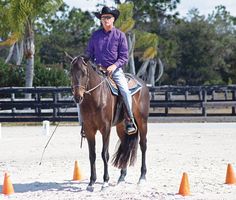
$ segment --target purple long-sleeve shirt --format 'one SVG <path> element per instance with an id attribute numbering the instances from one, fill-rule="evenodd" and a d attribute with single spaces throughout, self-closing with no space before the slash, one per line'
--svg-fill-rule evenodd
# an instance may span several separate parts
<path id="1" fill-rule="evenodd" d="M 113 64 L 114 64 L 118 67 L 122 67 L 123 66 L 127 63 L 128 59 L 128 47 L 126 37 L 124 33 L 118 29 L 114 27 L 113 27 L 111 31 L 106 32 L 104 29 L 100 29 L 94 32 L 91 37 L 88 44 L 86 51 L 86 55 L 94 62 L 101 65 L 106 68 Z"/>

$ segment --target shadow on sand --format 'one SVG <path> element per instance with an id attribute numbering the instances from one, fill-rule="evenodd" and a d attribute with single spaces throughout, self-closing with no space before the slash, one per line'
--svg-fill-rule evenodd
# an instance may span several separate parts
<path id="1" fill-rule="evenodd" d="M 18 183 L 13 185 L 16 194 L 17 193 L 35 192 L 37 191 L 61 191 L 78 192 L 85 191 L 88 184 L 88 182 L 86 181 L 79 182 L 75 181 L 65 181 L 61 183 L 55 182 L 42 182 L 24 183 L 20 184 Z M 2 191 L 2 185 L 0 185 L 0 191 Z"/>

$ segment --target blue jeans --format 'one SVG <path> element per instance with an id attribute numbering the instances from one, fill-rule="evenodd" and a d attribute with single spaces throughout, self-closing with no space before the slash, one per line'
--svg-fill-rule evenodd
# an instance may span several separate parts
<path id="1" fill-rule="evenodd" d="M 112 78 L 117 85 L 120 92 L 123 98 L 128 114 L 130 118 L 133 118 L 132 105 L 132 97 L 130 92 L 128 88 L 128 84 L 124 73 L 122 68 L 118 68 L 113 72 L 112 77 Z"/>

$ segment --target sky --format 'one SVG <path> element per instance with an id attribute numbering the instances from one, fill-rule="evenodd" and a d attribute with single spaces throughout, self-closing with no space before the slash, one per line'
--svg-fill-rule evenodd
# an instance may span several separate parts
<path id="1" fill-rule="evenodd" d="M 201 14 L 208 15 L 206 14 L 212 13 L 212 12 L 217 5 L 223 5 L 225 6 L 227 11 L 229 11 L 231 15 L 236 16 L 236 0 L 180 0 L 181 2 L 182 3 L 178 4 L 177 11 L 179 12 L 181 17 L 187 16 L 188 11 L 193 8 L 197 8 Z M 65 0 L 63 1 L 71 7 L 81 8 L 82 10 L 97 11 L 97 9 L 96 5 L 99 3 L 104 3 L 109 6 L 113 6 L 114 5 L 114 1 L 108 0 Z"/>

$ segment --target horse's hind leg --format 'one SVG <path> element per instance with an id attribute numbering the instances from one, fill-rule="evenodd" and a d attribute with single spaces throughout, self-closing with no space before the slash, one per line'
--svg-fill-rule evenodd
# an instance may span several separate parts
<path id="1" fill-rule="evenodd" d="M 123 169 L 121 169 L 120 174 L 120 176 L 118 180 L 118 184 L 125 181 L 125 177 L 127 173 L 127 169 L 125 168 Z"/>
<path id="2" fill-rule="evenodd" d="M 124 123 L 121 123 L 116 126 L 117 133 L 120 139 L 120 140 L 124 140 L 125 134 L 125 130 Z M 125 181 L 125 179 L 127 172 L 127 168 L 122 168 L 120 171 L 120 176 L 118 180 L 118 184 Z"/>

